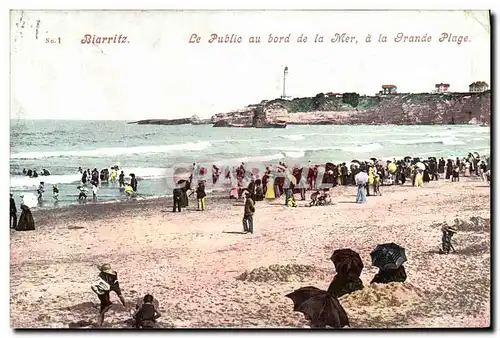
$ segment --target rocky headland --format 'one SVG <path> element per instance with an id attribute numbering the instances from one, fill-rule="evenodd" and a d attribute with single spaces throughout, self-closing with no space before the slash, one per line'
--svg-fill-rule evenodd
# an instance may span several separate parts
<path id="1" fill-rule="evenodd" d="M 288 125 L 363 124 L 394 124 L 398 125 L 435 124 L 470 124 L 491 125 L 491 92 L 489 91 L 474 93 L 415 93 L 366 96 L 350 93 L 327 95 L 321 93 L 313 97 L 296 98 L 291 100 L 277 99 L 250 105 L 235 111 L 217 114 L 208 120 L 201 120 L 195 116 L 191 118 L 171 120 L 145 120 L 134 122 L 140 124 L 163 124 L 167 125 L 184 124 L 211 124 L 215 127 L 229 127 L 282 128 Z"/>

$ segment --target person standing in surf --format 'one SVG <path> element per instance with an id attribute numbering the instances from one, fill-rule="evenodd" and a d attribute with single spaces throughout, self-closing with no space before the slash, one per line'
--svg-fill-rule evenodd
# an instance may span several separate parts
<path id="1" fill-rule="evenodd" d="M 119 176 L 119 186 L 120 188 L 124 188 L 125 186 L 125 182 L 124 178 L 125 176 L 123 171 L 122 170 Z"/>
<path id="2" fill-rule="evenodd" d="M 58 201 L 59 189 L 58 189 L 56 184 L 53 184 L 53 198 L 57 201 Z"/>

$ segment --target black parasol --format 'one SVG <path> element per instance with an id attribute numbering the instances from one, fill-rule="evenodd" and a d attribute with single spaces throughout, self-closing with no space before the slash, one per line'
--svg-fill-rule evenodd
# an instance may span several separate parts
<path id="1" fill-rule="evenodd" d="M 353 274 L 359 277 L 361 273 L 364 266 L 359 254 L 351 249 L 347 248 L 348 249 L 339 249 L 334 251 L 330 259 L 331 259 L 335 266 L 337 273 L 342 274 L 347 276 Z"/>
<path id="2" fill-rule="evenodd" d="M 374 162 L 378 161 L 377 160 L 377 158 L 370 158 L 370 160 L 372 160 Z"/>
<path id="3" fill-rule="evenodd" d="M 298 289 L 293 292 L 286 295 L 284 296 L 289 298 L 293 301 L 294 305 L 294 311 L 298 311 L 298 309 L 302 303 L 315 296 L 326 293 L 324 291 L 312 286 L 306 286 L 308 287 L 303 287 Z"/>
<path id="4" fill-rule="evenodd" d="M 405 156 L 404 159 L 405 162 L 409 162 L 407 161 L 412 159 L 412 157 L 410 156 Z"/>
<path id="5" fill-rule="evenodd" d="M 385 244 L 380 244 L 372 251 L 370 255 L 372 259 L 372 265 L 381 269 L 382 270 L 390 270 L 399 268 L 403 263 L 407 261 L 404 248 L 394 243 L 389 243 Z"/>
<path id="6" fill-rule="evenodd" d="M 338 300 L 330 294 L 324 291 L 324 293 L 312 297 L 302 303 L 301 304 L 296 311 L 303 313 L 306 319 L 310 321 L 310 326 L 316 328 L 320 328 L 328 326 L 334 328 L 342 328 L 349 325 L 347 314 Z"/>
<path id="7" fill-rule="evenodd" d="M 360 161 L 358 160 L 352 160 L 351 163 L 356 163 L 360 164 Z"/>

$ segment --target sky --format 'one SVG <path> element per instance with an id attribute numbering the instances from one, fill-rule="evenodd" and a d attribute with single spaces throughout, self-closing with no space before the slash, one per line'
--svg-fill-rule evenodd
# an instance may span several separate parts
<path id="1" fill-rule="evenodd" d="M 283 67 L 289 68 L 286 86 L 287 95 L 294 97 L 313 96 L 321 92 L 355 92 L 368 95 L 376 94 L 383 84 L 395 84 L 400 92 L 431 92 L 436 83 L 450 83 L 450 91 L 468 91 L 469 84 L 476 81 L 490 82 L 490 32 L 488 12 L 436 11 L 229 11 L 12 11 L 11 19 L 11 118 L 42 119 L 129 120 L 190 117 L 195 114 L 203 118 L 241 108 L 249 104 L 279 97 L 283 90 Z M 100 36 L 126 35 L 128 43 L 119 44 L 81 44 L 85 34 Z M 207 41 L 213 33 L 241 36 L 243 43 L 211 44 Z M 407 36 L 431 36 L 433 41 L 424 43 L 395 43 L 394 38 L 399 32 Z M 461 44 L 437 41 L 442 33 L 468 37 L 469 41 Z M 337 33 L 355 37 L 359 43 L 332 43 L 331 38 Z M 290 36 L 290 43 L 268 43 L 269 34 L 276 36 Z M 261 36 L 261 44 L 248 43 L 249 36 Z M 192 33 L 201 36 L 201 43 L 189 43 Z M 307 43 L 296 42 L 301 33 L 308 37 Z M 314 43 L 316 33 L 324 37 L 324 43 Z M 380 34 L 387 36 L 387 43 L 377 43 Z M 365 38 L 369 33 L 373 41 L 368 44 Z M 62 43 L 46 43 L 47 38 L 52 39 Z M 35 34 L 38 21 L 38 40 Z"/>

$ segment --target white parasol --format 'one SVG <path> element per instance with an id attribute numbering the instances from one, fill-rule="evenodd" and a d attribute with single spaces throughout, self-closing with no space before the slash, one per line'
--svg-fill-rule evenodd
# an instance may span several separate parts
<path id="1" fill-rule="evenodd" d="M 416 165 L 417 168 L 423 170 L 427 169 L 426 168 L 425 164 L 421 162 L 418 162 Z"/>
<path id="2" fill-rule="evenodd" d="M 368 174 L 365 172 L 361 172 L 356 175 L 355 176 L 355 181 L 357 185 L 363 185 L 367 183 L 368 181 Z"/>

